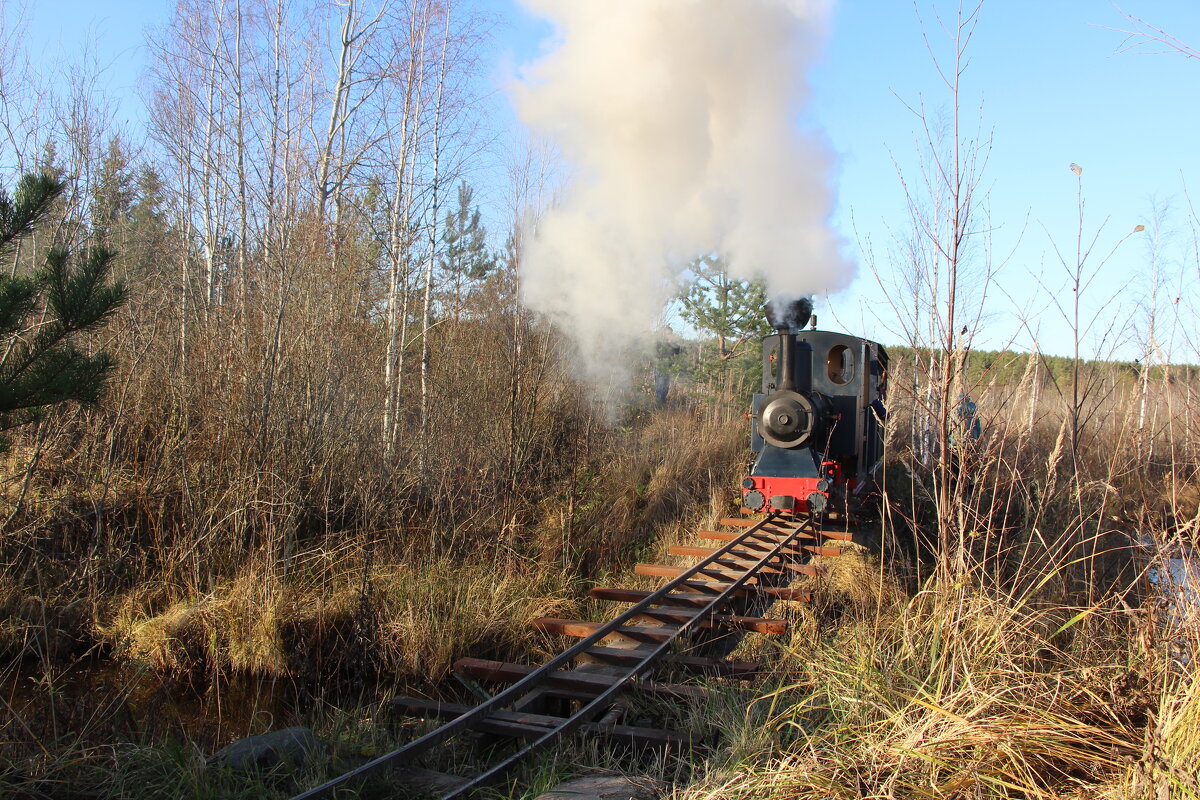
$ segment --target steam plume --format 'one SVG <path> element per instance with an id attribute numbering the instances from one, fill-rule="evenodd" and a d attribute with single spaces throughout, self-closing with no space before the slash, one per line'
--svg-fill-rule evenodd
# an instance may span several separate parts
<path id="1" fill-rule="evenodd" d="M 654 326 L 681 270 L 696 255 L 720 251 L 739 277 L 764 279 L 772 296 L 796 296 L 843 288 L 853 276 L 853 266 L 839 254 L 840 241 L 826 225 L 833 203 L 828 181 L 830 151 L 818 134 L 800 129 L 799 117 L 807 96 L 804 75 L 825 33 L 828 3 L 821 0 L 522 0 L 529 9 L 549 19 L 557 29 L 557 49 L 526 69 L 512 92 L 520 117 L 533 131 L 554 140 L 573 168 L 563 200 L 544 217 L 522 264 L 526 303 L 556 319 L 574 335 L 596 379 L 610 370 L 612 355 L 643 339 Z"/>

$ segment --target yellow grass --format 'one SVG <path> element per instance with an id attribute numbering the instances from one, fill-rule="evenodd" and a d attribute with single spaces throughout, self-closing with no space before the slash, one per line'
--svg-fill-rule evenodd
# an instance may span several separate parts
<path id="1" fill-rule="evenodd" d="M 281 581 L 261 572 L 249 572 L 205 595 L 172 601 L 155 608 L 151 591 L 143 590 L 122 597 L 111 623 L 101 626 L 101 635 L 129 658 L 163 672 L 211 669 L 281 676 L 306 673 L 304 659 L 322 659 L 328 665 L 352 654 L 375 661 L 391 676 L 432 686 L 444 678 L 454 660 L 468 653 L 490 652 L 497 654 L 538 653 L 542 647 L 530 624 L 536 617 L 562 612 L 570 606 L 570 585 L 553 571 L 483 563 L 462 566 L 446 559 L 421 563 L 388 565 L 375 569 L 366 594 L 361 570 L 346 569 L 315 581 Z"/>
<path id="2" fill-rule="evenodd" d="M 1124 798 L 1200 797 L 1193 777 L 1200 746 L 1200 670 L 1168 656 L 1183 636 L 1193 648 L 1200 644 L 1200 631 L 1169 631 L 1157 621 L 1107 605 L 1075 610 L 1039 603 L 1036 598 L 979 590 L 966 581 L 934 582 L 911 597 L 885 582 L 874 604 L 848 602 L 838 623 L 815 637 L 810 629 L 782 644 L 772 684 L 733 732 L 733 747 L 709 766 L 709 774 L 680 798 L 816 798 L 1101 797 Z M 879 567 L 868 559 L 848 554 L 840 559 L 843 572 L 857 570 L 864 586 Z"/>

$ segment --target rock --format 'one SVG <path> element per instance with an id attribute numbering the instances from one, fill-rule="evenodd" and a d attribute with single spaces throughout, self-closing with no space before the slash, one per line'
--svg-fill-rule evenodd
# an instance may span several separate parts
<path id="1" fill-rule="evenodd" d="M 307 764 L 313 757 L 327 755 L 327 747 L 306 727 L 292 727 L 242 739 L 226 746 L 209 758 L 208 765 L 214 768 L 227 768 L 238 771 L 269 771 L 281 767 L 298 768 Z"/>
<path id="2" fill-rule="evenodd" d="M 550 791 L 537 796 L 535 800 L 656 800 L 663 794 L 663 787 L 651 779 L 620 776 L 593 776 L 566 781 Z"/>

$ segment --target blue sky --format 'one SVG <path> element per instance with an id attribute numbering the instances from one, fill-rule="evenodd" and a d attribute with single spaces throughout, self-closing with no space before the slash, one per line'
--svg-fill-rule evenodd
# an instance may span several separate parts
<path id="1" fill-rule="evenodd" d="M 1000 267 L 979 344 L 1030 346 L 1035 333 L 1044 351 L 1065 353 L 1070 333 L 1050 304 L 1053 297 L 1063 298 L 1064 275 L 1050 245 L 1052 239 L 1072 257 L 1077 223 L 1075 162 L 1082 167 L 1088 233 L 1107 220 L 1095 253 L 1105 253 L 1137 224 L 1148 224 L 1153 204 L 1167 205 L 1167 228 L 1177 232 L 1163 262 L 1180 287 L 1165 288 L 1168 301 L 1196 284 L 1196 263 L 1187 257 L 1186 189 L 1200 195 L 1199 111 L 1200 62 L 1176 55 L 1121 51 L 1125 18 L 1108 0 L 991 0 L 984 5 L 965 76 L 963 106 L 967 132 L 974 135 L 978 119 L 992 146 L 982 184 L 992 235 L 990 248 L 976 247 L 977 264 L 989 253 Z M 891 342 L 903 340 L 903 332 L 869 266 L 874 264 L 892 295 L 894 240 L 910 227 L 898 173 L 911 180 L 918 176 L 919 122 L 904 105 L 924 102 L 936 120 L 948 102 L 922 39 L 922 24 L 937 49 L 946 46 L 930 1 L 845 0 L 836 8 L 825 54 L 812 73 L 813 99 L 806 123 L 823 129 L 839 160 L 834 179 L 839 200 L 833 223 L 847 240 L 847 252 L 860 262 L 860 278 L 848 293 L 822 302 L 823 322 Z M 118 103 L 117 117 L 136 128 L 145 115 L 134 90 L 145 61 L 143 30 L 168 20 L 173 2 L 41 0 L 30 5 L 30 55 L 50 67 L 77 58 L 89 41 L 98 61 L 109 67 L 104 82 Z M 1087 295 L 1089 310 L 1135 318 L 1148 289 L 1146 235 L 1129 237 L 1106 264 Z M 489 80 L 498 81 L 539 53 L 550 30 L 511 0 L 477 0 L 497 20 Z M 1200 46 L 1200 4 L 1192 0 L 1126 0 L 1120 8 Z M 495 95 L 494 121 L 501 130 L 514 124 L 502 92 Z M 1126 335 L 1118 352 L 1127 357 L 1137 354 L 1133 335 Z M 1199 360 L 1194 352 L 1178 347 L 1175 360 Z M 940 3 L 943 14 L 953 14 L 951 3 Z"/>
<path id="2" fill-rule="evenodd" d="M 1128 26 L 1118 9 L 1108 2 L 1033 2 L 1012 0 L 985 5 L 964 78 L 966 131 L 982 130 L 993 142 L 983 182 L 994 230 L 992 256 L 998 262 L 1013 253 L 999 274 L 989 307 L 995 313 L 982 340 L 997 345 L 1014 336 L 1019 345 L 1031 344 L 1017 317 L 1029 317 L 1044 349 L 1061 353 L 1070 334 L 1049 302 L 1048 293 L 1061 294 L 1065 276 L 1050 247 L 1051 238 L 1072 258 L 1077 220 L 1077 179 L 1068 165 L 1081 165 L 1088 233 L 1108 220 L 1094 253 L 1096 259 L 1138 224 L 1148 224 L 1154 202 L 1174 204 L 1173 226 L 1183 225 L 1185 180 L 1200 181 L 1195 87 L 1200 84 L 1200 62 L 1174 55 L 1120 52 L 1125 36 L 1111 29 Z M 900 100 L 944 107 L 946 99 L 921 38 L 921 25 L 910 3 L 843 3 L 837 15 L 827 58 L 813 78 L 816 94 L 813 112 L 841 156 L 838 225 L 849 232 L 848 216 L 875 242 L 876 256 L 885 261 L 889 230 L 905 232 L 904 202 L 892 157 L 908 176 L 915 172 L 917 121 Z M 1090 293 L 1088 308 L 1136 315 L 1136 303 L 1146 290 L 1146 236 L 1129 238 L 1106 265 Z M 1155 1 L 1126 3 L 1125 10 L 1193 42 L 1200 40 L 1200 3 Z M 845 304 L 844 323 L 858 317 L 867 327 L 882 298 L 870 281 L 860 279 L 853 294 L 867 302 Z M 944 40 L 924 2 L 924 25 L 935 45 Z"/>

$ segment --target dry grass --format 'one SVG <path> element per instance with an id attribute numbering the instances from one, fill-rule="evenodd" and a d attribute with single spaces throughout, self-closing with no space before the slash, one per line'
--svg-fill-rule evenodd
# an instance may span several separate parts
<path id="1" fill-rule="evenodd" d="M 634 412 L 620 427 L 595 432 L 590 451 L 581 451 L 573 476 L 549 484 L 525 505 L 510 506 L 518 523 L 471 531 L 468 518 L 451 531 L 413 525 L 387 535 L 355 531 L 320 539 L 281 558 L 270 540 L 249 548 L 240 564 L 228 556 L 201 563 L 186 554 L 223 538 L 172 537 L 159 530 L 148 545 L 161 548 L 159 558 L 127 558 L 122 583 L 95 594 L 73 625 L 82 640 L 102 643 L 117 661 L 216 688 L 235 675 L 269 676 L 319 696 L 318 710 L 365 690 L 369 696 L 383 686 L 409 693 L 444 696 L 452 662 L 466 655 L 535 663 L 560 643 L 531 630 L 534 617 L 584 614 L 588 581 L 628 568 L 653 541 L 712 507 L 714 494 L 728 498 L 742 431 L 739 422 L 706 423 L 698 406 L 683 404 Z M 0 784 L 35 797 L 45 783 L 86 786 L 91 793 L 126 793 L 135 785 L 140 796 L 220 796 L 251 791 L 207 778 L 183 732 L 184 752 L 159 736 L 141 746 L 137 725 L 117 701 L 111 710 L 79 709 L 89 721 L 86 734 L 54 744 L 53 730 L 25 730 L 16 717 L 0 715 L 0 726 L 12 736 L 0 757 L 8 776 Z M 3 583 L 0 606 L 13 621 L 30 596 L 46 595 L 53 610 L 70 594 L 43 581 L 41 589 L 14 580 Z M 13 642 L 18 661 L 35 672 L 47 650 L 37 641 Z M 362 741 L 365 728 L 357 724 L 352 732 L 336 730 L 329 735 Z M 324 730 L 323 711 L 301 719 Z M 65 722 L 74 711 L 50 704 Z M 156 573 L 154 563 L 185 565 Z"/>
<path id="2" fill-rule="evenodd" d="M 1193 769 L 1200 752 L 1200 669 L 1177 658 L 1182 645 L 1194 653 L 1200 645 L 1200 629 L 1108 604 L 1076 609 L 1043 602 L 1033 595 L 1006 594 L 982 589 L 969 578 L 952 582 L 935 580 L 911 597 L 887 578 L 880 585 L 878 563 L 855 554 L 839 558 L 840 579 L 824 586 L 831 598 L 845 598 L 836 621 L 800 627 L 781 649 L 769 691 L 729 730 L 731 745 L 680 798 L 888 798 L 1031 797 L 1200 798 Z M 873 601 L 840 592 L 837 583 L 849 579 L 851 586 L 881 586 Z"/>
<path id="3" fill-rule="evenodd" d="M 350 531 L 280 554 L 278 541 L 270 537 L 247 549 L 239 560 L 230 550 L 202 562 L 197 554 L 230 544 L 219 528 L 200 539 L 154 531 L 147 548 L 110 566 L 111 553 L 80 563 L 77 553 L 63 552 L 46 560 L 47 567 L 71 572 L 68 579 L 53 587 L 48 579 L 24 584 L 6 576 L 0 587 L 0 645 L 17 657 L 45 653 L 43 615 L 64 631 L 64 655 L 92 641 L 110 647 L 117 657 L 165 674 L 251 674 L 327 682 L 330 677 L 378 677 L 431 690 L 444 680 L 454 659 L 469 654 L 527 660 L 543 655 L 547 642 L 531 631 L 530 622 L 538 616 L 563 614 L 580 603 L 585 581 L 629 566 L 649 543 L 729 492 L 741 440 L 740 424 L 705 424 L 700 407 L 684 403 L 665 408 L 634 409 L 622 427 L 598 431 L 570 474 L 520 505 L 509 505 L 510 523 L 495 529 L 488 518 L 467 517 L 448 530 L 411 524 L 389 536 Z M 77 586 L 95 572 L 102 575 L 88 594 L 79 599 Z"/>
<path id="4" fill-rule="evenodd" d="M 529 626 L 535 617 L 562 612 L 572 604 L 573 588 L 567 576 L 551 570 L 492 563 L 461 564 L 447 558 L 437 561 L 391 565 L 375 568 L 367 586 L 362 569 L 349 567 L 320 576 L 284 581 L 253 570 L 201 597 L 162 601 L 165 590 L 142 589 L 119 598 L 111 621 L 100 626 L 100 635 L 127 658 L 164 673 L 210 670 L 283 676 L 315 676 L 315 672 L 350 668 L 349 657 L 363 658 L 393 678 L 411 684 L 436 686 L 447 674 L 454 660 L 468 653 L 514 657 L 541 652 L 540 642 Z"/>

